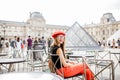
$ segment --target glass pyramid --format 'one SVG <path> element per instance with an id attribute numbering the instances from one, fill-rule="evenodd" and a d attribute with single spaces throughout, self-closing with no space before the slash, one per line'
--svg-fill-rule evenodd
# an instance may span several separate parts
<path id="1" fill-rule="evenodd" d="M 101 50 L 102 49 L 92 37 L 85 31 L 83 27 L 82 28 L 78 22 L 75 22 L 66 32 L 66 48 L 78 50 L 78 49 L 81 50 Z"/>

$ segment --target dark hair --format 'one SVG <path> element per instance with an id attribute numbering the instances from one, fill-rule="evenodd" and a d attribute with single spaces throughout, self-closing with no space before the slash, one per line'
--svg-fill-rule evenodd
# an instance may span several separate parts
<path id="1" fill-rule="evenodd" d="M 17 36 L 14 36 L 14 38 L 17 38 Z"/>
<path id="2" fill-rule="evenodd" d="M 44 36 L 42 36 L 42 39 L 44 39 Z"/>
<path id="3" fill-rule="evenodd" d="M 20 40 L 19 36 L 17 39 L 17 42 L 21 41 Z"/>
<path id="4" fill-rule="evenodd" d="M 9 47 L 9 43 L 7 42 L 5 43 L 6 47 Z"/>

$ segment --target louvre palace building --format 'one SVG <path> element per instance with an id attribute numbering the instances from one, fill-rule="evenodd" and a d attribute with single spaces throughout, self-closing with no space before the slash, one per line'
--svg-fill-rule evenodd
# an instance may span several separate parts
<path id="1" fill-rule="evenodd" d="M 26 22 L 18 22 L 12 21 L 0 20 L 0 37 L 11 38 L 15 37 L 13 36 L 18 36 L 22 38 L 26 39 L 29 35 L 33 37 L 40 37 L 44 36 L 46 38 L 50 37 L 53 32 L 57 30 L 61 30 L 66 31 L 69 27 L 70 26 L 60 25 L 56 25 L 46 24 L 46 21 L 43 16 L 40 12 L 32 12 L 31 14 L 30 12 L 29 19 L 26 20 Z M 96 24 L 92 23 L 93 24 L 88 24 L 81 26 L 97 41 L 99 40 L 100 41 L 104 39 L 106 39 L 106 40 L 117 31 L 120 29 L 120 21 L 116 21 L 113 15 L 111 14 L 113 13 L 105 13 L 101 18 L 100 23 Z"/>
<path id="2" fill-rule="evenodd" d="M 106 40 L 117 31 L 120 29 L 120 21 L 116 21 L 116 19 L 114 17 L 112 13 L 107 13 L 103 14 L 103 15 L 100 20 L 100 23 L 96 24 L 93 23 L 91 24 L 84 25 L 85 30 L 97 41 L 102 41 L 104 38 Z"/>
<path id="3" fill-rule="evenodd" d="M 18 22 L 12 21 L 0 20 L 0 37 L 11 38 L 15 37 L 13 36 L 18 36 L 25 39 L 29 36 L 34 37 L 40 37 L 44 36 L 46 38 L 50 37 L 53 32 L 57 30 L 61 30 L 66 31 L 68 28 L 68 26 L 60 25 L 56 25 L 46 24 L 46 21 L 40 12 L 32 12 L 31 14 L 30 12 L 30 15 L 29 19 L 25 22 Z"/>

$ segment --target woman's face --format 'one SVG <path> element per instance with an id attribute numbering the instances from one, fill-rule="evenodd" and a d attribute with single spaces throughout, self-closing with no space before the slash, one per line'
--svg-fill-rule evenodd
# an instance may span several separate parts
<path id="1" fill-rule="evenodd" d="M 62 44 L 64 42 L 65 36 L 61 35 L 58 35 L 57 38 L 58 43 Z"/>

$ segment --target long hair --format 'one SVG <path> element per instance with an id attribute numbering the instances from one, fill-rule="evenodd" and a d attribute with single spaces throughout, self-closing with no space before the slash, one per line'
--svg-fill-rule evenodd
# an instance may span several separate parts
<path id="1" fill-rule="evenodd" d="M 61 45 L 60 43 L 60 48 L 62 49 L 64 57 L 65 55 L 65 39 L 64 37 L 64 41 Z M 56 39 L 55 37 L 51 46 L 53 46 L 53 47 L 57 45 L 58 45 L 57 37 Z"/>

